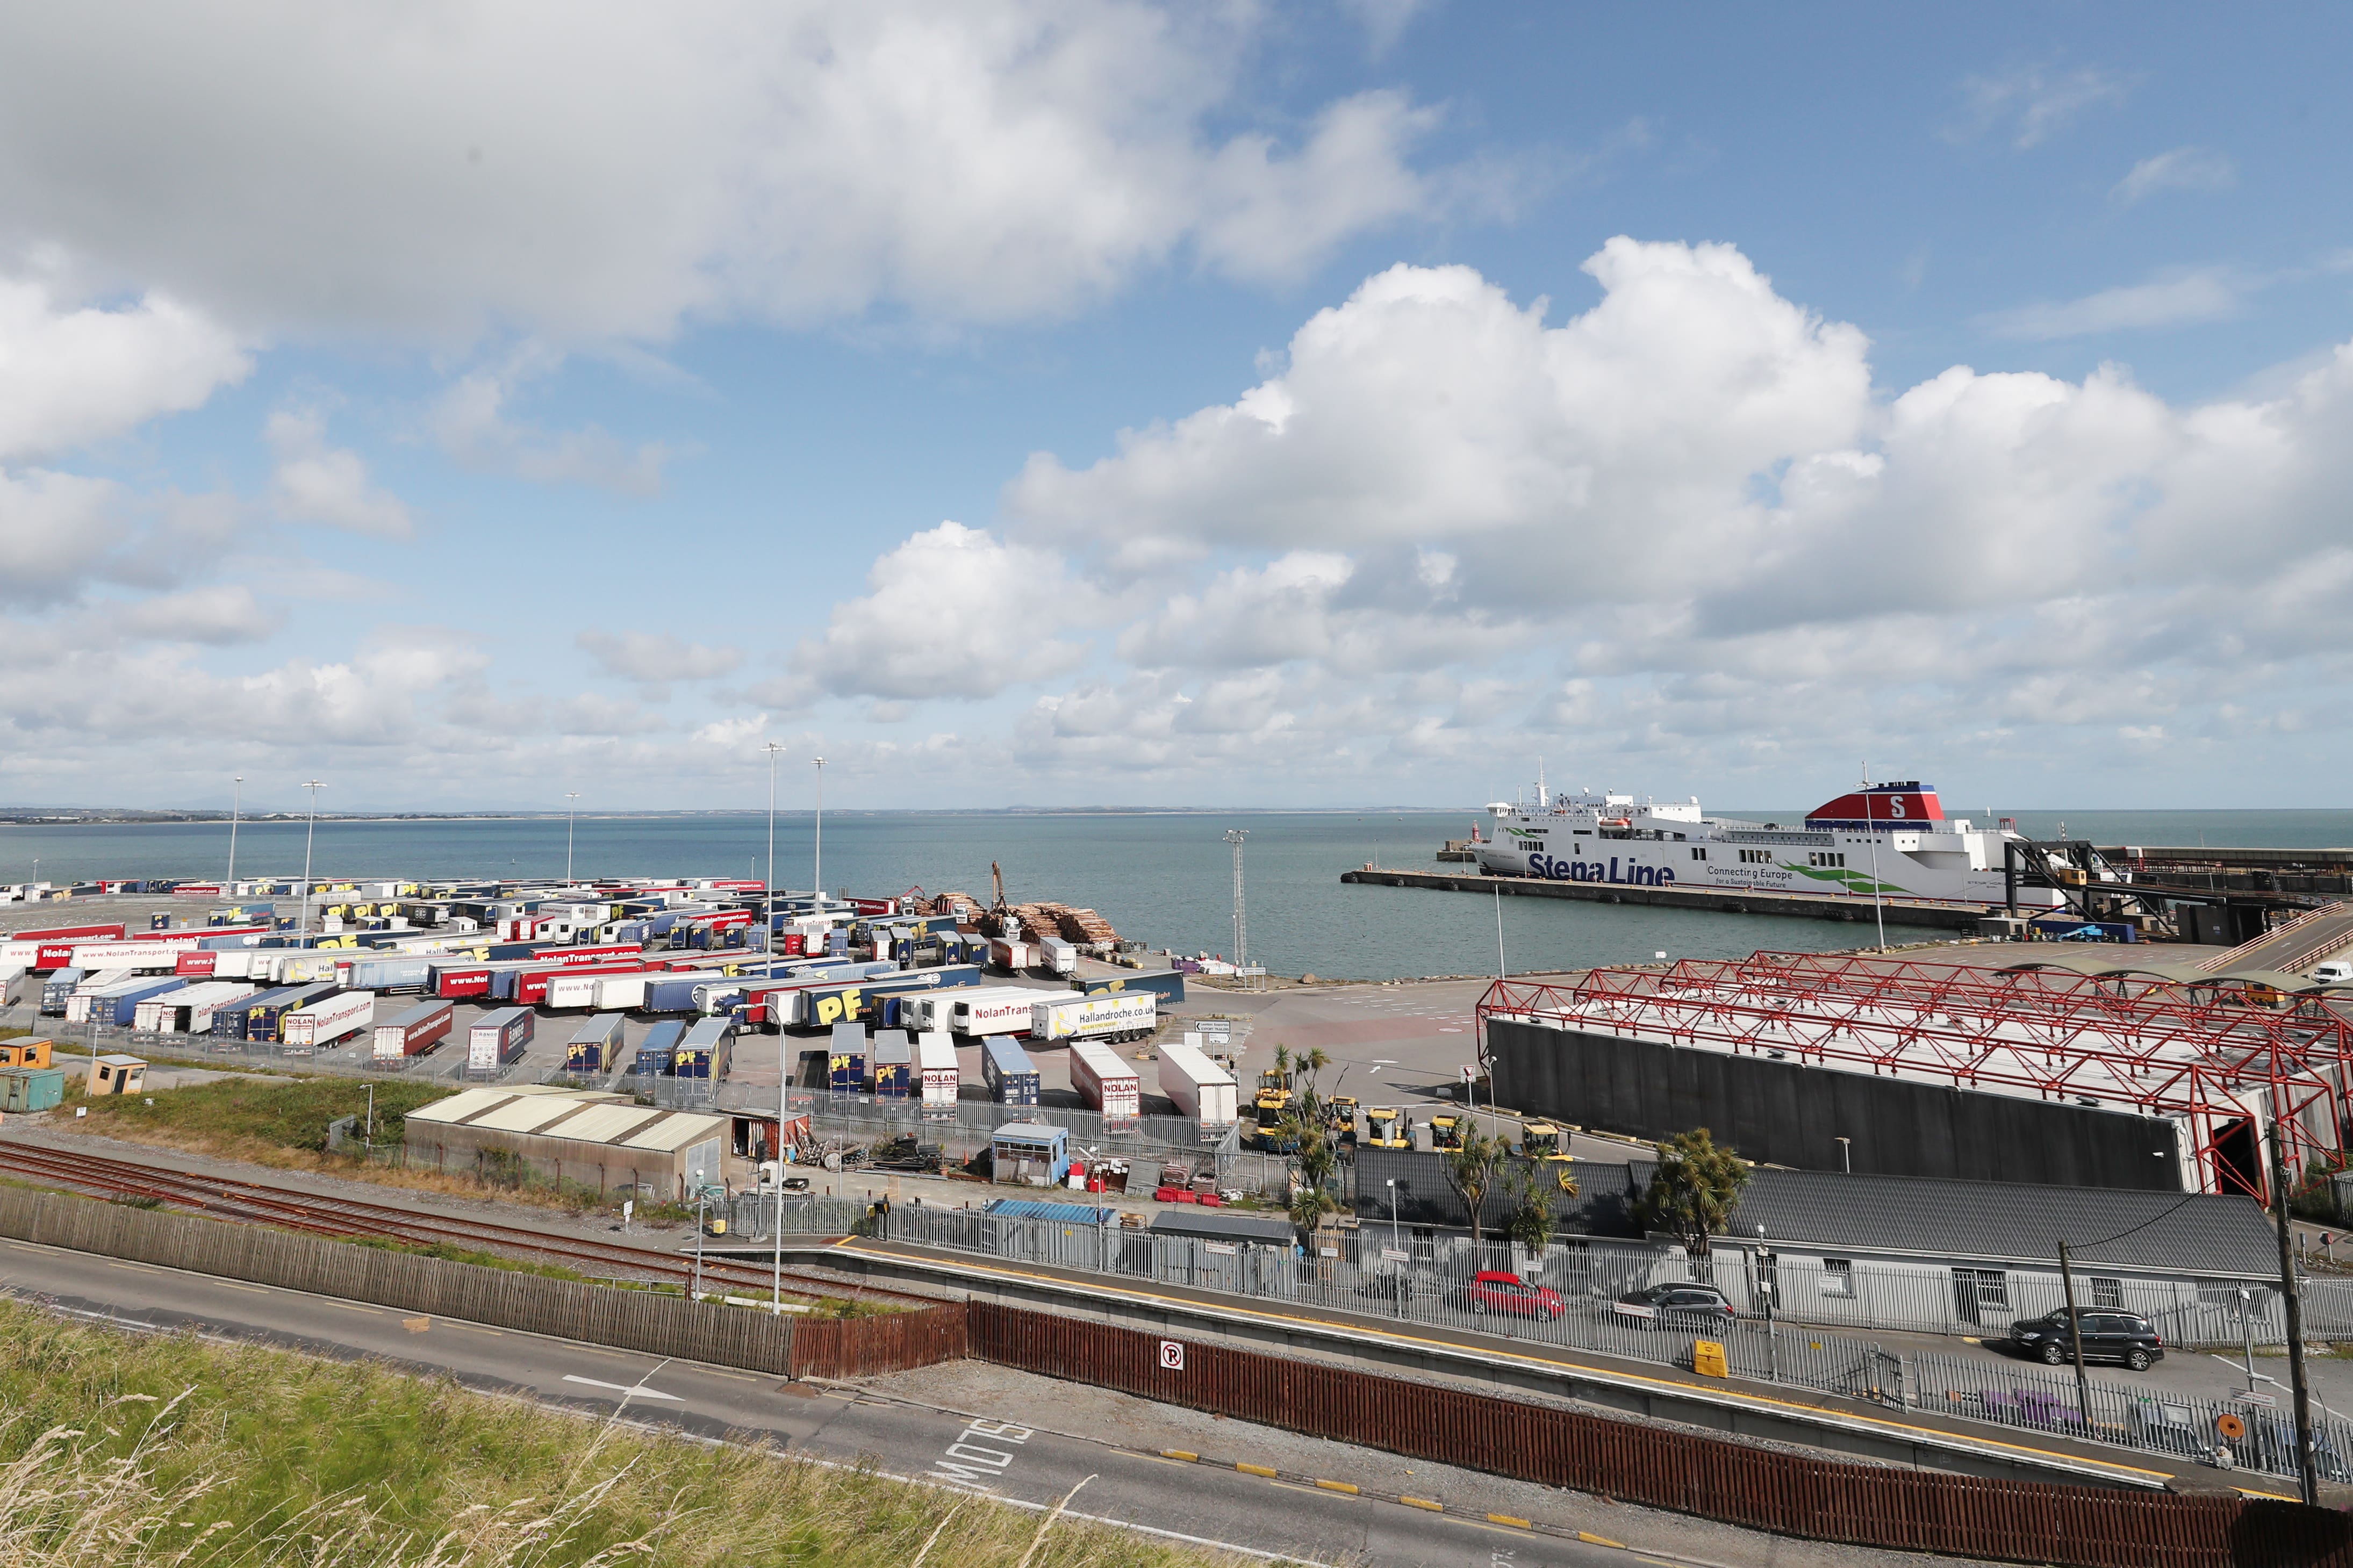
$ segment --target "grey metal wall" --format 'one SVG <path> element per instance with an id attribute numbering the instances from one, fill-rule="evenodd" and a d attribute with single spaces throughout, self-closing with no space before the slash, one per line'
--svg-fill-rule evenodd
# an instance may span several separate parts
<path id="1" fill-rule="evenodd" d="M 1872 1173 L 2170 1191 L 2180 1185 L 2173 1125 L 2160 1120 L 2086 1107 L 1957 1089 L 1926 1082 L 1802 1067 L 1790 1062 L 1496 1020 L 1488 1026 L 1488 1055 L 1500 1104 L 1568 1122 L 1656 1141 L 1701 1126 L 1749 1160 L 1817 1170 L 1841 1169 L 1841 1136 L 1852 1140 L 1852 1170 Z"/>

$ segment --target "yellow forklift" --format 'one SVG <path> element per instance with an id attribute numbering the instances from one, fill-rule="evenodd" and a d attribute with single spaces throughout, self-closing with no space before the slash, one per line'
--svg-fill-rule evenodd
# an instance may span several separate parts
<path id="1" fill-rule="evenodd" d="M 1355 1096 L 1333 1095 L 1325 1100 L 1327 1126 L 1337 1146 L 1354 1148 L 1357 1143 L 1356 1118 L 1359 1102 Z"/>
<path id="2" fill-rule="evenodd" d="M 1410 1149 L 1412 1145 L 1412 1122 L 1409 1114 L 1392 1108 L 1370 1108 L 1366 1112 L 1366 1142 L 1368 1147 L 1389 1149 Z"/>
<path id="3" fill-rule="evenodd" d="M 1433 1150 L 1447 1150 L 1460 1147 L 1467 1117 L 1450 1112 L 1432 1114 L 1430 1120 Z"/>

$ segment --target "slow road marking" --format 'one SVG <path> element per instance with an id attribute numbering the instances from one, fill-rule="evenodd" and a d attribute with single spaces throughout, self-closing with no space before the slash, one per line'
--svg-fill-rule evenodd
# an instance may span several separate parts
<path id="1" fill-rule="evenodd" d="M 638 1398 L 678 1401 L 681 1396 L 640 1385 L 624 1385 L 573 1374 L 565 1374 L 563 1381 L 613 1392 Z"/>

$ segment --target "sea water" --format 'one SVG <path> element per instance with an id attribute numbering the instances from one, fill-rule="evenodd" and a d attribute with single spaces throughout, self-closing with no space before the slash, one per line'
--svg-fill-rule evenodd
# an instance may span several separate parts
<path id="1" fill-rule="evenodd" d="M 823 822 L 823 885 L 871 897 L 960 889 L 989 902 L 991 862 L 1002 867 L 1008 900 L 1053 900 L 1098 910 L 1124 934 L 1159 947 L 1231 957 L 1236 945 L 1231 828 L 1244 829 L 1243 870 L 1249 957 L 1279 973 L 1369 978 L 1518 972 L 1669 958 L 1740 956 L 1763 948 L 1823 950 L 1871 942 L 1870 916 L 1855 924 L 1340 884 L 1340 873 L 1370 861 L 1392 868 L 1439 869 L 1432 858 L 1443 841 L 1469 835 L 1472 813 L 828 813 Z M 565 872 L 567 824 L 561 818 L 318 822 L 310 850 L 314 875 L 339 878 L 551 877 Z M 229 827 L 212 824 L 0 826 L 0 882 L 130 877 L 220 878 L 228 871 Z M 765 814 L 645 817 L 580 816 L 571 827 L 570 863 L 575 874 L 763 878 L 768 867 Z M 2323 846 L 2353 844 L 2353 811 L 2128 812 L 2012 812 L 2030 837 L 2069 835 L 2105 844 Z M 300 874 L 305 863 L 305 824 L 244 822 L 237 830 L 237 871 L 243 876 Z M 776 819 L 776 885 L 807 889 L 816 873 L 815 822 L 807 812 Z M 1757 808 L 1729 815 L 1787 822 L 1803 812 Z M 1935 933 L 1891 926 L 1891 941 L 1920 940 Z"/>

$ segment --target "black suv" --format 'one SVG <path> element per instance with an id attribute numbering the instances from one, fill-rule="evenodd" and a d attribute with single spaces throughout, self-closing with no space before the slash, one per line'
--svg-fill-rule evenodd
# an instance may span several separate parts
<path id="1" fill-rule="evenodd" d="M 2082 1326 L 2082 1349 L 2084 1361 L 2118 1362 L 2134 1371 L 2143 1371 L 2165 1355 L 2161 1335 L 2148 1320 L 2133 1313 L 2110 1309 L 2085 1308 L 2075 1310 Z M 2061 1309 L 2038 1319 L 2015 1321 L 2010 1330 L 2010 1342 L 2021 1352 L 2055 1366 L 2073 1361 L 2074 1341 L 2066 1310 Z"/>

